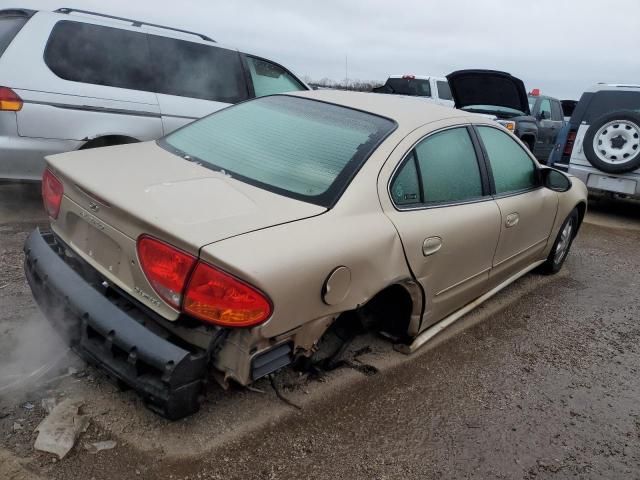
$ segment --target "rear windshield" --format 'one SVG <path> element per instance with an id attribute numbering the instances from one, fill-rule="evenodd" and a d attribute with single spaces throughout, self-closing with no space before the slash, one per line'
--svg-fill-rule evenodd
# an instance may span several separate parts
<path id="1" fill-rule="evenodd" d="M 14 16 L 3 17 L 0 17 L 0 55 L 1 57 L 14 38 L 27 21 L 29 19 L 22 16 L 18 17 Z"/>
<path id="2" fill-rule="evenodd" d="M 389 78 L 384 86 L 391 90 L 390 93 L 403 95 L 418 96 L 423 96 L 430 97 L 431 95 L 429 80 L 417 79 L 393 78 Z"/>
<path id="3" fill-rule="evenodd" d="M 586 110 L 583 117 L 578 121 L 591 124 L 600 117 L 606 114 L 622 110 L 633 110 L 640 113 L 640 88 L 637 92 L 631 91 L 603 91 L 593 94 L 591 102 L 587 104 Z M 580 102 L 583 103 L 584 98 L 588 94 L 584 94 Z M 576 107 L 576 113 L 578 113 L 578 107 Z"/>
<path id="4" fill-rule="evenodd" d="M 380 142 L 395 129 L 396 124 L 392 121 L 378 116 L 323 102 L 289 96 L 279 95 L 261 98 L 222 110 L 182 128 L 160 141 L 160 145 L 181 156 L 187 156 L 209 168 L 221 171 L 240 180 L 276 193 L 330 208 L 338 199 L 352 178 Z"/>

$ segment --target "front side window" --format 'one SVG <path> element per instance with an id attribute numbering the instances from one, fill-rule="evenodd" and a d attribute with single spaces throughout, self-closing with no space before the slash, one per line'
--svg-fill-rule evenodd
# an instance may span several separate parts
<path id="1" fill-rule="evenodd" d="M 393 180 L 390 189 L 395 205 L 403 205 L 419 203 L 428 204 L 455 203 L 469 201 L 483 196 L 482 179 L 474 147 L 466 128 L 453 128 L 429 136 L 420 142 L 409 155 Z"/>
<path id="2" fill-rule="evenodd" d="M 149 46 L 155 70 L 157 93 L 229 103 L 236 103 L 249 98 L 241 64 L 240 54 L 235 51 L 204 44 L 152 35 L 148 35 Z"/>
<path id="3" fill-rule="evenodd" d="M 452 94 L 448 82 L 444 81 L 437 81 L 438 94 L 440 99 L 447 100 L 453 100 Z"/>
<path id="4" fill-rule="evenodd" d="M 540 105 L 539 113 L 541 118 L 544 119 L 551 119 L 551 104 L 549 100 L 547 99 L 542 99 Z"/>
<path id="5" fill-rule="evenodd" d="M 264 97 L 222 110 L 189 125 L 171 134 L 159 143 L 180 156 L 188 156 L 209 168 L 221 171 L 241 181 L 293 198 L 328 207 L 335 203 L 355 174 L 381 141 L 397 127 L 393 121 L 374 115 L 327 103 L 292 96 L 279 95 Z"/>
<path id="6" fill-rule="evenodd" d="M 246 59 L 254 89 L 255 96 L 258 97 L 275 94 L 295 91 L 306 90 L 304 86 L 282 67 L 262 59 L 247 56 Z"/>
<path id="7" fill-rule="evenodd" d="M 54 27 L 45 51 L 44 59 L 49 68 L 58 76 L 66 80 L 106 86 L 148 91 L 153 91 L 153 76 L 145 34 L 126 30 L 70 21 L 60 21 Z"/>
<path id="8" fill-rule="evenodd" d="M 504 194 L 531 189 L 537 187 L 536 170 L 534 163 L 522 147 L 513 139 L 512 135 L 492 127 L 478 126 L 477 130 L 486 150 L 494 179 L 496 194 Z"/>

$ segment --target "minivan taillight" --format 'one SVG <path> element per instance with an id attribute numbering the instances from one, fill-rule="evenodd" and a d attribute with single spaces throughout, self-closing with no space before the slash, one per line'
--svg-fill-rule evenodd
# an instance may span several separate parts
<path id="1" fill-rule="evenodd" d="M 141 236 L 137 243 L 137 251 L 141 267 L 151 285 L 161 298 L 174 308 L 179 309 L 181 305 L 184 289 L 189 276 L 196 262 L 195 257 L 168 244 L 148 236 Z"/>
<path id="2" fill-rule="evenodd" d="M 49 170 L 49 169 L 45 169 L 42 180 L 41 191 L 45 209 L 50 217 L 57 220 L 64 191 L 63 186 L 59 179 Z"/>
<path id="3" fill-rule="evenodd" d="M 263 322 L 271 315 L 271 305 L 267 297 L 254 288 L 234 277 L 203 262 L 198 262 L 189 282 L 185 295 L 183 306 L 184 312 L 202 321 L 222 326 L 233 327 L 245 327 L 254 326 Z"/>
<path id="4" fill-rule="evenodd" d="M 268 298 L 255 288 L 227 273 L 197 259 L 193 256 L 153 237 L 143 235 L 138 239 L 137 248 L 140 265 L 149 282 L 158 295 L 171 306 L 203 322 L 228 327 L 246 327 L 258 325 L 268 319 L 272 312 L 271 304 Z"/>
<path id="5" fill-rule="evenodd" d="M 564 147 L 563 154 L 565 156 L 571 156 L 575 141 L 577 135 L 577 131 L 575 130 L 570 130 L 568 133 L 566 142 Z"/>
<path id="6" fill-rule="evenodd" d="M 9 88 L 5 87 L 0 87 L 0 111 L 20 111 L 23 106 L 23 101 L 14 91 Z"/>

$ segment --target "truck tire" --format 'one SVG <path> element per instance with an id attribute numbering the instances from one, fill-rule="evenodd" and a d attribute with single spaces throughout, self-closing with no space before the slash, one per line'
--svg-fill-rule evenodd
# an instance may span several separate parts
<path id="1" fill-rule="evenodd" d="M 614 174 L 626 173 L 640 168 L 640 113 L 625 110 L 603 115 L 592 123 L 584 137 L 583 146 L 586 158 L 596 168 L 604 172 Z"/>

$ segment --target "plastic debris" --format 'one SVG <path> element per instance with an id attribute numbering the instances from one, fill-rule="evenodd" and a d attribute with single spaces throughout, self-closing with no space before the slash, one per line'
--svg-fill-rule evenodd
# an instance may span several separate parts
<path id="1" fill-rule="evenodd" d="M 18 422 L 14 422 L 13 425 L 13 431 L 18 431 L 23 430 L 23 426 L 19 423 Z"/>
<path id="2" fill-rule="evenodd" d="M 55 454 L 60 459 L 64 458 L 73 447 L 81 433 L 85 431 L 89 423 L 89 417 L 80 413 L 83 402 L 78 400 L 66 399 L 54 407 L 51 412 L 40 424 L 36 429 L 38 436 L 33 447 L 37 450 Z"/>
<path id="3" fill-rule="evenodd" d="M 112 440 L 105 441 L 101 441 L 89 444 L 85 444 L 84 448 L 90 452 L 88 453 L 95 454 L 104 450 L 109 450 L 114 448 L 117 446 L 117 442 Z"/>
<path id="4" fill-rule="evenodd" d="M 29 410 L 34 410 L 32 409 L 36 406 L 34 404 L 30 402 L 26 402 L 23 406 L 24 409 Z"/>

